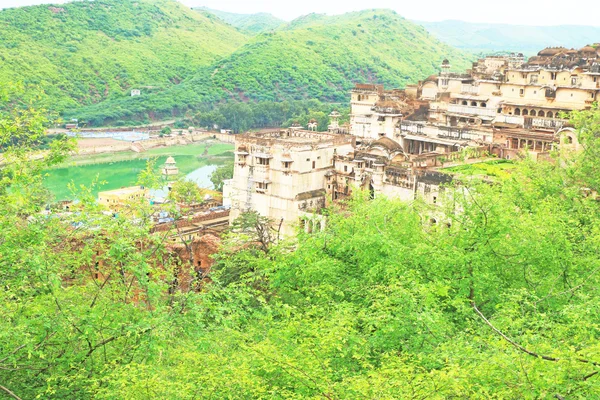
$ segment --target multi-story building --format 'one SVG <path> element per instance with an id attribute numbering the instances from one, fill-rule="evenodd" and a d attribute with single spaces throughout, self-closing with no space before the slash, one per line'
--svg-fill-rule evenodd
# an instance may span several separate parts
<path id="1" fill-rule="evenodd" d="M 368 190 L 373 197 L 383 195 L 408 200 L 420 198 L 433 205 L 440 201 L 441 184 L 451 181 L 451 176 L 427 169 L 431 162 L 435 163 L 438 159 L 412 158 L 399 143 L 387 137 L 357 145 L 354 135 L 323 133 L 292 129 L 263 133 L 248 133 L 236 137 L 236 156 L 233 180 L 227 182 L 224 192 L 227 204 L 231 204 L 230 221 L 234 220 L 244 211 L 253 210 L 277 222 L 282 221 L 282 233 L 286 236 L 292 235 L 301 223 L 307 231 L 321 229 L 326 220 L 319 212 L 331 202 L 344 199 L 356 188 Z"/>
<path id="2" fill-rule="evenodd" d="M 326 205 L 325 177 L 334 170 L 333 161 L 336 155 L 345 155 L 353 152 L 355 140 L 353 136 L 348 135 L 309 131 L 297 129 L 287 129 L 277 131 L 257 133 L 248 133 L 236 136 L 234 176 L 227 189 L 230 198 L 226 201 L 231 205 L 231 217 L 232 221 L 245 211 L 253 210 L 276 221 L 282 221 L 282 234 L 291 235 L 301 219 L 320 219 L 317 212 Z"/>

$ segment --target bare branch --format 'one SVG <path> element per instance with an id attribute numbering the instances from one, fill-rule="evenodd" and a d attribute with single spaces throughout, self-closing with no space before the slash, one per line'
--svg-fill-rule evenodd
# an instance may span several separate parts
<path id="1" fill-rule="evenodd" d="M 1 389 L 7 393 L 12 397 L 15 399 L 20 400 L 22 399 L 19 397 L 14 393 L 7 388 L 1 385 L 0 384 L 0 389 Z"/>
<path id="2" fill-rule="evenodd" d="M 558 358 L 552 357 L 536 353 L 520 345 L 508 337 L 494 326 L 481 312 L 477 307 L 473 301 L 472 306 L 475 311 L 486 323 L 489 326 L 498 334 L 508 342 L 516 348 L 521 351 L 534 357 L 549 361 L 556 362 L 561 360 Z M 587 359 L 576 358 L 576 361 L 589 364 L 596 366 L 600 366 L 600 363 L 595 362 Z"/>

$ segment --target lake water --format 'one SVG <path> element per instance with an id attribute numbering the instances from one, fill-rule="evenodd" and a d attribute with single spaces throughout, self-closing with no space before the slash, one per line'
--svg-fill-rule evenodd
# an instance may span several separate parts
<path id="1" fill-rule="evenodd" d="M 72 181 L 78 188 L 81 184 L 89 188 L 95 180 L 100 183 L 91 190 L 95 196 L 100 191 L 117 189 L 121 187 L 132 186 L 136 184 L 139 174 L 147 165 L 147 158 L 138 158 L 134 159 L 85 165 L 72 165 L 46 171 L 47 175 L 43 183 L 54 195 L 56 200 L 70 200 L 76 197 L 67 186 Z M 228 158 L 203 157 L 189 154 L 174 155 L 181 174 L 185 174 L 187 179 L 194 181 L 202 188 L 212 188 L 210 177 L 213 171 L 228 160 Z M 167 155 L 156 156 L 156 168 L 160 168 L 165 162 Z M 156 194 L 160 196 L 160 192 Z"/>

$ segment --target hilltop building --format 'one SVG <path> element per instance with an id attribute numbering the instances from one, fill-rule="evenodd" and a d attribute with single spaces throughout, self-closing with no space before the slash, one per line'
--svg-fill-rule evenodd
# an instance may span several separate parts
<path id="1" fill-rule="evenodd" d="M 231 205 L 231 217 L 232 221 L 245 211 L 254 210 L 277 221 L 283 220 L 282 231 L 284 235 L 294 234 L 295 225 L 301 218 L 305 219 L 318 218 L 317 211 L 326 206 L 325 178 L 334 170 L 333 161 L 335 154 L 347 154 L 353 152 L 354 138 L 350 136 L 302 130 L 297 128 L 259 133 L 248 133 L 236 136 L 234 177 L 228 188 L 230 199 L 226 202 Z"/>
<path id="2" fill-rule="evenodd" d="M 234 178 L 224 186 L 225 203 L 231 206 L 231 221 L 248 209 L 282 222 L 284 235 L 292 235 L 299 225 L 309 232 L 323 227 L 325 222 L 319 211 L 331 202 L 344 199 L 357 187 L 368 191 L 372 197 L 383 195 L 409 201 L 421 198 L 426 203 L 439 205 L 443 200 L 442 191 L 453 178 L 437 169 L 462 160 L 467 153 L 473 158 L 482 158 L 490 154 L 509 159 L 526 153 L 535 158 L 546 157 L 557 145 L 579 148 L 575 133 L 562 116 L 562 112 L 588 109 L 600 95 L 600 44 L 577 50 L 548 48 L 526 62 L 522 54 L 486 57 L 474 63 L 472 69 L 460 74 L 454 73 L 448 60 L 442 61 L 440 74 L 401 90 L 385 90 L 382 85 L 357 84 L 351 92 L 351 112 L 349 126 L 339 126 L 340 113 L 331 112 L 328 132 L 315 132 L 314 120 L 305 131 L 297 124 L 286 130 L 240 135 L 236 137 L 236 154 Z"/>
<path id="3" fill-rule="evenodd" d="M 250 133 L 236 136 L 236 159 L 233 179 L 227 183 L 224 191 L 225 203 L 231 205 L 230 221 L 234 220 L 244 211 L 253 210 L 278 222 L 282 221 L 282 233 L 287 236 L 292 235 L 300 225 L 308 232 L 324 228 L 325 220 L 319 212 L 332 202 L 346 198 L 356 186 L 369 191 L 373 197 L 383 195 L 409 200 L 420 198 L 434 205 L 439 201 L 440 185 L 452 181 L 449 175 L 426 170 L 428 166 L 436 164 L 439 160 L 435 157 L 419 157 L 411 158 L 397 142 L 385 136 L 368 144 L 357 144 L 355 136 L 344 134 L 333 134 L 329 132 L 316 132 L 291 128 L 286 130 L 258 133 Z"/>

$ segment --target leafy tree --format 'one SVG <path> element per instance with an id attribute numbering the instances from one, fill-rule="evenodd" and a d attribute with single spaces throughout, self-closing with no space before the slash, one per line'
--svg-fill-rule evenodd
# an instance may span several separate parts
<path id="1" fill-rule="evenodd" d="M 169 194 L 169 197 L 178 203 L 188 204 L 196 204 L 202 202 L 203 198 L 203 191 L 195 182 L 188 180 L 178 180 L 172 184 Z"/>
<path id="2" fill-rule="evenodd" d="M 221 192 L 223 191 L 224 181 L 233 178 L 234 167 L 233 162 L 229 162 L 225 164 L 218 167 L 211 175 L 210 179 L 213 184 L 215 190 Z"/>

